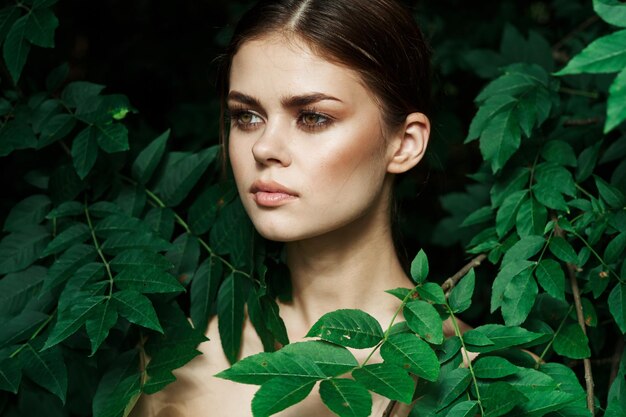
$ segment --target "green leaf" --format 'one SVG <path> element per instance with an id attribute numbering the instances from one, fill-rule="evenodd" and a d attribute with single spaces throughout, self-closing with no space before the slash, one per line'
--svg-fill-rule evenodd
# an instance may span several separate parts
<path id="1" fill-rule="evenodd" d="M 607 115 L 604 127 L 604 134 L 608 133 L 623 122 L 626 118 L 626 68 L 619 72 L 609 89 L 609 95 L 607 105 Z M 626 6 L 621 8 L 626 9 Z"/>
<path id="2" fill-rule="evenodd" d="M 141 151 L 135 160 L 132 167 L 132 177 L 142 184 L 145 184 L 149 181 L 162 158 L 168 138 L 170 134 L 170 129 L 168 129 L 154 140 Z"/>
<path id="3" fill-rule="evenodd" d="M 35 297 L 39 292 L 42 283 L 46 276 L 46 269 L 41 266 L 33 266 L 22 271 L 5 275 L 0 281 L 0 316 L 12 316 L 22 311 L 29 301 Z"/>
<path id="4" fill-rule="evenodd" d="M 263 296 L 260 300 L 265 322 L 267 324 L 268 328 L 276 340 L 283 345 L 289 345 L 289 340 L 285 324 L 279 313 L 279 308 L 277 302 L 272 298 L 268 296 Z"/>
<path id="5" fill-rule="evenodd" d="M 585 149 L 579 154 L 578 161 L 578 167 L 576 173 L 575 178 L 578 183 L 581 183 L 589 177 L 593 172 L 596 166 L 601 146 L 602 146 L 602 141 L 598 141 L 591 146 Z"/>
<path id="6" fill-rule="evenodd" d="M 465 368 L 457 368 L 447 373 L 441 381 L 439 381 L 440 387 L 440 394 L 438 400 L 438 405 L 440 409 L 445 407 L 452 403 L 456 399 L 468 388 L 471 380 L 471 375 L 469 369 Z"/>
<path id="7" fill-rule="evenodd" d="M 530 235 L 524 237 L 508 249 L 504 256 L 502 263 L 503 265 L 515 260 L 519 260 L 521 259 L 526 260 L 536 255 L 544 246 L 545 240 L 542 236 Z"/>
<path id="8" fill-rule="evenodd" d="M 550 241 L 549 248 L 553 255 L 562 261 L 576 265 L 578 262 L 578 258 L 574 250 L 569 242 L 562 237 L 558 236 L 554 236 Z"/>
<path id="9" fill-rule="evenodd" d="M 158 207 L 153 207 L 148 212 L 144 218 L 144 223 L 147 225 L 162 238 L 168 241 L 171 239 L 174 230 L 175 218 L 175 214 L 171 209 Z"/>
<path id="10" fill-rule="evenodd" d="M 538 289 L 531 270 L 527 270 L 513 277 L 503 294 L 502 313 L 505 323 L 509 326 L 515 326 L 519 325 L 525 321 L 533 306 L 538 293 Z"/>
<path id="11" fill-rule="evenodd" d="M 516 219 L 517 233 L 522 237 L 533 235 L 542 235 L 547 221 L 547 209 L 534 198 L 530 198 L 522 203 L 517 214 Z"/>
<path id="12" fill-rule="evenodd" d="M 81 267 L 92 261 L 97 255 L 97 253 L 94 247 L 89 245 L 78 244 L 70 248 L 58 258 L 49 269 L 42 291 L 47 291 L 56 287 L 66 281 Z"/>
<path id="13" fill-rule="evenodd" d="M 446 415 L 446 417 L 472 417 L 477 414 L 479 409 L 479 405 L 477 401 L 464 401 L 457 404 L 450 409 Z"/>
<path id="14" fill-rule="evenodd" d="M 152 232 L 134 231 L 136 232 L 127 232 L 114 235 L 105 241 L 101 246 L 104 253 L 109 254 L 117 254 L 124 251 L 131 250 L 143 250 L 151 252 L 157 252 L 173 248 L 172 244 L 165 240 L 157 236 Z"/>
<path id="15" fill-rule="evenodd" d="M 242 205 L 240 200 L 237 199 L 222 209 L 218 218 L 210 233 L 210 245 L 217 253 L 230 255 L 235 266 L 248 271 L 252 267 L 253 261 L 252 257 L 254 238 L 254 228 Z"/>
<path id="16" fill-rule="evenodd" d="M 516 152 L 520 145 L 521 137 L 521 130 L 513 112 L 512 111 L 502 112 L 493 117 L 482 133 L 480 140 L 480 150 L 485 160 L 489 162 L 494 173 L 500 171 L 513 154 Z"/>
<path id="17" fill-rule="evenodd" d="M 441 344 L 444 340 L 442 319 L 436 309 L 430 304 L 421 300 L 414 300 L 407 303 L 402 311 L 409 327 L 417 334 L 430 343 L 437 344 Z"/>
<path id="18" fill-rule="evenodd" d="M 8 155 L 15 150 L 34 148 L 37 146 L 37 140 L 31 127 L 19 120 L 8 120 L 0 130 L 0 157 Z"/>
<path id="19" fill-rule="evenodd" d="M 522 204 L 526 201 L 528 201 L 528 190 L 519 190 L 507 196 L 502 203 L 496 214 L 496 231 L 499 237 L 503 237 L 514 227 L 517 213 Z"/>
<path id="20" fill-rule="evenodd" d="M 596 39 L 578 54 L 572 58 L 564 68 L 555 74 L 557 76 L 573 74 L 588 73 L 608 73 L 620 71 L 626 66 L 626 51 L 623 47 L 626 42 L 626 30 L 621 30 Z"/>
<path id="21" fill-rule="evenodd" d="M 438 350 L 440 352 L 438 356 L 440 363 L 444 363 L 456 356 L 460 350 L 462 346 L 461 339 L 457 336 L 453 336 L 446 339 L 443 344 Z"/>
<path id="22" fill-rule="evenodd" d="M 74 167 L 80 179 L 84 179 L 91 170 L 96 161 L 98 154 L 97 142 L 95 136 L 95 132 L 92 127 L 87 127 L 80 132 L 73 141 L 71 153 Z"/>
<path id="23" fill-rule="evenodd" d="M 313 381 L 320 380 L 326 377 L 319 367 L 311 360 L 304 356 L 295 355 L 279 352 L 269 353 L 264 352 L 246 357 L 237 362 L 227 369 L 215 375 L 217 377 L 241 383 L 260 385 L 276 377 L 289 377 Z"/>
<path id="24" fill-rule="evenodd" d="M 96 307 L 105 300 L 105 296 L 95 296 L 82 299 L 76 300 L 74 305 L 66 310 L 60 310 L 57 314 L 57 320 L 43 348 L 44 350 L 56 345 L 75 333 L 85 322 L 89 316 L 93 313 Z"/>
<path id="25" fill-rule="evenodd" d="M 197 269 L 200 255 L 200 245 L 197 237 L 190 233 L 183 233 L 174 240 L 173 246 L 165 255 L 174 265 L 173 274 L 179 278 L 184 283 L 188 282 L 195 270 Z"/>
<path id="26" fill-rule="evenodd" d="M 108 153 L 113 153 L 129 150 L 128 137 L 128 132 L 125 126 L 120 123 L 112 123 L 110 124 L 96 127 L 96 139 L 98 144 L 101 149 Z"/>
<path id="27" fill-rule="evenodd" d="M 48 319 L 49 315 L 34 311 L 25 309 L 15 316 L 10 318 L 4 317 L 3 325 L 0 329 L 0 348 L 15 345 L 20 342 L 27 341 L 37 329 L 39 325 Z"/>
<path id="28" fill-rule="evenodd" d="M 429 271 L 428 259 L 422 248 L 412 261 L 410 270 L 411 276 L 416 283 L 421 283 L 425 281 L 428 275 Z"/>
<path id="29" fill-rule="evenodd" d="M 401 333 L 390 336 L 382 345 L 380 352 L 384 360 L 390 363 L 397 365 L 406 370 L 429 381 L 436 381 L 439 375 L 439 362 L 434 352 L 429 345 L 414 334 Z"/>
<path id="30" fill-rule="evenodd" d="M 4 8 L 0 10 L 0 43 L 4 40 L 8 32 L 15 22 L 20 16 L 20 12 L 18 6 L 10 6 Z"/>
<path id="31" fill-rule="evenodd" d="M 27 19 L 25 31 L 25 37 L 33 44 L 42 47 L 50 48 L 54 47 L 54 33 L 59 24 L 59 21 L 51 10 L 46 8 L 37 8 L 31 10 L 27 15 Z"/>
<path id="32" fill-rule="evenodd" d="M 337 376 L 347 372 L 358 366 L 358 362 L 350 351 L 344 347 L 323 341 L 317 340 L 310 341 L 298 342 L 289 344 L 281 348 L 280 352 L 298 356 L 304 356 L 313 361 L 326 376 Z"/>
<path id="33" fill-rule="evenodd" d="M 273 415 L 305 399 L 309 394 L 316 382 L 309 379 L 302 379 L 287 377 L 277 377 L 263 384 L 260 389 L 256 392 L 252 401 L 252 410 L 254 417 L 265 417 Z"/>
<path id="34" fill-rule="evenodd" d="M 566 166 L 576 167 L 577 163 L 576 155 L 572 147 L 569 143 L 559 140 L 550 140 L 541 148 L 541 156 L 547 161 Z"/>
<path id="35" fill-rule="evenodd" d="M 541 395 L 536 395 L 530 396 L 527 402 L 520 403 L 518 409 L 508 415 L 512 417 L 540 417 L 560 409 L 577 398 L 567 393 L 555 390 L 551 392 L 542 392 Z"/>
<path id="36" fill-rule="evenodd" d="M 18 356 L 24 372 L 28 377 L 36 383 L 54 394 L 64 403 L 66 398 L 68 378 L 67 377 L 67 369 L 59 346 L 40 352 L 34 349 L 30 343 L 24 348 Z"/>
<path id="37" fill-rule="evenodd" d="M 468 135 L 465 140 L 465 143 L 477 138 L 480 136 L 488 122 L 496 115 L 513 107 L 517 100 L 513 97 L 506 95 L 502 95 L 498 94 L 487 99 L 480 107 L 477 113 L 472 120 L 469 129 Z"/>
<path id="38" fill-rule="evenodd" d="M 593 7 L 595 12 L 607 23 L 620 27 L 626 27 L 626 7 L 623 2 L 616 0 L 593 0 Z"/>
<path id="39" fill-rule="evenodd" d="M 11 77 L 16 84 L 18 82 L 28 54 L 30 50 L 30 43 L 27 42 L 25 38 L 26 26 L 28 15 L 21 17 L 15 21 L 8 33 L 3 48 L 3 57 Z"/>
<path id="40" fill-rule="evenodd" d="M 80 107 L 91 98 L 97 96 L 104 88 L 105 86 L 83 81 L 75 81 L 66 85 L 61 94 L 61 98 L 69 108 L 73 108 Z"/>
<path id="41" fill-rule="evenodd" d="M 535 264 L 534 262 L 523 260 L 516 260 L 502 266 L 502 268 L 497 275 L 493 283 L 491 298 L 491 313 L 495 312 L 502 304 L 504 298 L 504 294 L 512 279 Z"/>
<path id="42" fill-rule="evenodd" d="M 475 273 L 472 267 L 468 272 L 452 290 L 449 297 L 448 302 L 451 309 L 454 313 L 459 313 L 465 311 L 470 307 L 475 285 Z"/>
<path id="43" fill-rule="evenodd" d="M 19 232 L 25 227 L 41 224 L 51 206 L 51 202 L 49 197 L 41 194 L 36 194 L 28 197 L 14 205 L 5 220 L 3 230 L 9 232 Z"/>
<path id="44" fill-rule="evenodd" d="M 218 327 L 223 350 L 226 356 L 231 364 L 236 362 L 240 349 L 244 316 L 244 306 L 246 299 L 246 295 L 243 280 L 232 272 L 224 281 L 219 289 L 217 301 Z"/>
<path id="45" fill-rule="evenodd" d="M 193 276 L 190 293 L 191 299 L 190 315 L 195 327 L 201 329 L 206 329 L 210 315 L 212 306 L 216 299 L 218 289 L 222 276 L 222 263 L 214 257 L 208 257 L 199 267 Z"/>
<path id="46" fill-rule="evenodd" d="M 324 340 L 344 346 L 360 349 L 372 347 L 379 343 L 383 337 L 383 332 L 381 327 L 377 320 L 361 310 L 349 309 L 340 309 L 323 315 L 311 328 L 308 332 L 305 337 L 319 337 Z"/>
<path id="47" fill-rule="evenodd" d="M 76 223 L 57 235 L 47 246 L 42 255 L 43 257 L 59 253 L 67 249 L 77 243 L 82 243 L 91 236 L 89 227 L 82 223 Z"/>
<path id="48" fill-rule="evenodd" d="M 584 359 L 590 357 L 591 353 L 588 344 L 587 336 L 583 332 L 579 324 L 575 323 L 571 323 L 566 325 L 556 334 L 553 345 L 555 352 L 563 356 L 573 359 Z"/>
<path id="49" fill-rule="evenodd" d="M 114 213 L 105 217 L 104 219 L 98 222 L 94 229 L 97 236 L 107 238 L 114 236 L 119 235 L 123 232 L 150 232 L 150 230 L 140 219 L 122 214 L 118 213 Z"/>
<path id="50" fill-rule="evenodd" d="M 626 205 L 626 198 L 622 192 L 617 188 L 612 186 L 598 176 L 594 176 L 595 183 L 603 200 L 612 208 L 619 209 L 623 209 Z"/>
<path id="51" fill-rule="evenodd" d="M 30 226 L 24 228 L 18 232 L 11 233 L 3 238 L 0 242 L 0 275 L 21 270 L 28 267 L 40 257 L 48 243 L 49 235 L 47 228 L 40 226 Z"/>
<path id="52" fill-rule="evenodd" d="M 446 300 L 445 295 L 441 286 L 434 283 L 429 283 L 427 282 L 416 288 L 417 292 L 420 297 L 425 300 L 431 302 L 435 304 L 445 304 Z"/>
<path id="53" fill-rule="evenodd" d="M 474 368 L 474 372 L 477 378 L 492 379 L 498 379 L 518 373 L 518 367 L 507 360 L 503 358 L 495 356 L 488 356 L 486 357 L 480 357 L 475 363 L 473 367 Z"/>
<path id="54" fill-rule="evenodd" d="M 177 206 L 189 193 L 207 169 L 210 163 L 217 157 L 219 150 L 219 146 L 214 146 L 195 153 L 183 154 L 173 162 L 168 162 L 162 175 L 155 187 L 155 191 L 162 199 L 166 206 L 171 207 Z"/>
<path id="55" fill-rule="evenodd" d="M 623 334 L 626 333 L 626 285 L 621 283 L 617 283 L 617 284 L 610 293 L 608 299 L 608 303 L 609 309 L 614 319 L 620 330 Z"/>
<path id="56" fill-rule="evenodd" d="M 189 209 L 188 223 L 193 232 L 198 235 L 203 234 L 210 230 L 216 220 L 218 211 L 233 200 L 237 196 L 237 191 L 234 185 L 230 182 L 221 182 L 211 186 L 202 193 L 194 202 Z"/>
<path id="57" fill-rule="evenodd" d="M 495 417 L 508 415 L 508 413 L 517 405 L 527 400 L 526 398 L 512 386 L 508 383 L 500 381 L 497 381 L 480 388 L 480 391 L 482 403 L 485 410 L 485 417 Z"/>
<path id="58" fill-rule="evenodd" d="M 342 378 L 335 378 L 322 381 L 320 385 L 319 392 L 322 400 L 329 409 L 340 417 L 366 417 L 370 415 L 372 406 L 372 401 L 371 394 L 360 384 L 354 380 Z"/>
<path id="59" fill-rule="evenodd" d="M 118 315 L 113 304 L 108 299 L 103 303 L 99 304 L 94 311 L 91 318 L 88 319 L 85 324 L 86 329 L 91 345 L 91 355 L 93 355 L 99 348 L 108 335 L 111 328 L 117 323 Z"/>
<path id="60" fill-rule="evenodd" d="M 143 293 L 171 293 L 184 291 L 184 287 L 171 274 L 160 269 L 154 266 L 143 265 L 141 266 L 128 266 L 122 269 L 114 278 L 115 285 L 120 289 L 133 290 Z"/>
<path id="61" fill-rule="evenodd" d="M 113 293 L 112 299 L 116 302 L 118 313 L 131 322 L 153 330 L 163 333 L 163 330 L 160 324 L 153 306 L 149 299 L 138 292 L 130 290 L 124 290 Z"/>
<path id="62" fill-rule="evenodd" d="M 407 295 L 412 291 L 407 288 L 396 288 L 389 290 L 385 290 L 385 292 L 394 296 L 400 300 L 403 301 Z"/>
<path id="63" fill-rule="evenodd" d="M 76 120 L 72 115 L 64 114 L 59 114 L 50 118 L 42 127 L 40 136 L 37 145 L 37 149 L 41 149 L 67 136 L 73 129 L 76 124 Z"/>
<path id="64" fill-rule="evenodd" d="M 110 265 L 114 271 L 119 272 L 129 266 L 153 266 L 165 270 L 171 269 L 174 266 L 164 256 L 154 253 L 142 250 L 128 250 L 121 253 L 111 260 Z"/>
<path id="65" fill-rule="evenodd" d="M 612 239 L 607 246 L 604 253 L 604 259 L 607 264 L 618 262 L 621 258 L 620 256 L 626 247 L 626 232 L 622 232 Z"/>
<path id="66" fill-rule="evenodd" d="M 551 183 L 541 182 L 542 183 L 537 183 L 532 186 L 532 191 L 533 195 L 539 203 L 551 209 L 563 211 L 569 214 L 570 210 L 561 192 L 553 187 Z"/>
<path id="67" fill-rule="evenodd" d="M 94 417 L 118 417 L 124 413 L 128 406 L 133 404 L 138 398 L 141 391 L 141 372 L 139 369 L 139 361 L 136 350 L 134 349 L 117 357 L 112 368 L 109 368 L 100 381 L 96 390 L 92 405 Z"/>
<path id="68" fill-rule="evenodd" d="M 520 327 L 511 327 L 495 324 L 486 324 L 478 327 L 465 333 L 464 339 L 468 340 L 474 336 L 473 333 L 480 333 L 480 336 L 486 337 L 492 344 L 481 346 L 474 345 L 467 349 L 474 352 L 486 353 L 498 350 L 501 350 L 516 346 L 523 346 L 542 338 L 542 334 L 532 332 Z"/>
<path id="69" fill-rule="evenodd" d="M 415 381 L 409 376 L 407 372 L 398 366 L 384 363 L 373 364 L 358 368 L 353 371 L 352 375 L 356 381 L 360 383 L 369 390 L 384 396 L 392 400 L 396 400 L 407 404 L 411 404 L 414 390 Z"/>
<path id="70" fill-rule="evenodd" d="M 11 392 L 17 394 L 20 385 L 22 374 L 19 363 L 16 359 L 9 358 L 0 360 L 0 390 L 5 391 Z"/>
<path id="71" fill-rule="evenodd" d="M 535 275 L 539 283 L 548 294 L 557 299 L 565 301 L 565 297 L 564 293 L 565 287 L 565 278 L 563 270 L 558 262 L 551 259 L 543 259 L 537 266 L 535 270 Z"/>

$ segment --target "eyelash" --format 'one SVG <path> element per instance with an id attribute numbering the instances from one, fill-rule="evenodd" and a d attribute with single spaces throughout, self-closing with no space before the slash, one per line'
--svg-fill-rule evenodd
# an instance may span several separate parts
<path id="1" fill-rule="evenodd" d="M 333 118 L 326 114 L 319 112 L 313 107 L 303 109 L 298 113 L 297 120 L 297 124 L 303 129 L 311 132 L 323 129 L 328 127 L 334 122 Z M 249 114 L 254 117 L 260 117 L 259 115 L 243 107 L 236 107 L 228 110 L 227 118 L 230 120 L 231 127 L 235 127 L 244 131 L 249 131 L 254 129 L 259 122 L 249 123 L 241 122 L 241 116 Z M 315 116 L 323 121 L 319 121 L 312 125 L 309 125 L 303 122 L 305 116 Z"/>

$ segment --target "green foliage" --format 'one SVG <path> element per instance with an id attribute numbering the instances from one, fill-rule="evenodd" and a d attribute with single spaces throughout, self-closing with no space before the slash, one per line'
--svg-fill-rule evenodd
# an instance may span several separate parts
<path id="1" fill-rule="evenodd" d="M 403 226 L 406 233 L 437 244 L 463 242 L 468 253 L 486 257 L 451 285 L 443 283 L 442 261 L 420 250 L 407 269 L 416 287 L 388 290 L 401 301 L 393 321 L 385 327 L 365 311 L 344 309 L 324 314 L 308 332 L 309 341 L 290 343 L 275 299 L 289 297 L 279 252 L 257 237 L 243 209 L 232 180 L 223 178 L 220 146 L 204 139 L 217 131 L 194 120 L 189 108 L 157 129 L 120 94 L 111 94 L 105 85 L 79 79 L 74 65 L 60 64 L 62 48 L 52 50 L 62 11 L 53 0 L 28 0 L 0 8 L 0 38 L 4 68 L 0 102 L 0 156 L 7 171 L 23 166 L 16 174 L 23 189 L 3 201 L 5 213 L 0 248 L 0 413 L 13 416 L 45 412 L 51 415 L 127 416 L 141 394 L 156 393 L 176 379 L 172 372 L 197 356 L 212 314 L 216 316 L 223 349 L 232 366 L 217 377 L 260 386 L 251 404 L 253 416 L 271 416 L 315 394 L 338 416 L 369 416 L 372 411 L 372 393 L 410 405 L 418 397 L 411 416 L 588 416 L 582 361 L 593 359 L 596 413 L 612 417 L 626 414 L 626 356 L 620 353 L 626 331 L 626 124 L 626 4 L 616 0 L 593 0 L 593 5 L 580 2 L 534 2 L 523 9 L 534 23 L 512 16 L 512 2 L 502 2 L 496 21 L 512 21 L 516 24 L 491 24 L 481 15 L 481 30 L 472 36 L 455 33 L 455 26 L 466 28 L 465 13 L 438 9 L 436 2 L 422 8 L 432 35 L 441 89 L 448 103 L 475 98 L 476 112 L 470 123 L 444 112 L 435 118 L 442 131 L 458 125 L 457 137 L 465 136 L 467 153 L 475 151 L 481 162 L 464 189 L 440 197 L 449 214 L 426 239 L 417 213 Z M 267 351 L 241 359 L 242 326 L 247 315 Z M 455 320 L 459 313 L 476 327 L 463 333 Z M 218 120 L 217 111 L 201 108 L 199 118 Z M 230 4 L 233 21 L 246 1 Z M 454 334 L 444 334 L 443 322 L 449 318 Z M 480 90 L 469 88 L 471 77 L 480 79 Z M 368 357 L 361 361 L 353 349 L 365 349 Z M 195 140 L 186 141 L 192 129 L 200 131 Z M 495 52 L 490 38 L 501 39 Z M 223 44 L 224 32 L 214 38 Z M 443 161 L 446 171 L 454 164 Z"/>

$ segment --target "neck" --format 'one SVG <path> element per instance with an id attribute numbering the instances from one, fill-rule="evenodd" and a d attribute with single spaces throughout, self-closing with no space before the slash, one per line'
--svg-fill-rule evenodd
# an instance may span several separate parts
<path id="1" fill-rule="evenodd" d="M 300 329 L 294 333 L 305 333 L 324 313 L 343 308 L 362 309 L 381 321 L 383 328 L 399 304 L 393 296 L 383 293 L 388 289 L 411 286 L 410 281 L 404 272 L 395 252 L 387 211 L 375 209 L 352 223 L 325 235 L 301 241 L 287 243 L 287 261 L 290 271 L 293 290 L 293 301 L 282 308 L 299 324 L 290 326 Z"/>

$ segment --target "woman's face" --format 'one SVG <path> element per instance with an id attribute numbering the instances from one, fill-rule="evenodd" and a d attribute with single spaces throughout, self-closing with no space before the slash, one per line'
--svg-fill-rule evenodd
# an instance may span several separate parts
<path id="1" fill-rule="evenodd" d="M 302 42 L 273 36 L 245 42 L 232 59 L 228 103 L 231 119 L 229 154 L 238 190 L 245 208 L 259 233 L 269 239 L 279 241 L 294 241 L 322 235 L 340 228 L 373 211 L 387 208 L 389 181 L 385 181 L 387 174 L 387 155 L 380 110 L 369 91 L 363 85 L 355 72 L 318 56 Z"/>

